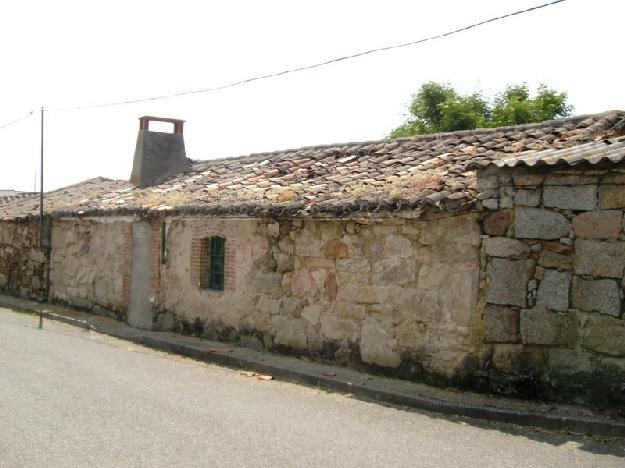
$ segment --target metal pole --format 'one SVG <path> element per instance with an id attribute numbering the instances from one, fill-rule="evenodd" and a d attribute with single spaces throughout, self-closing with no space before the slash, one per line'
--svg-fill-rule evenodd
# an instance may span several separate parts
<path id="1" fill-rule="evenodd" d="M 43 184 L 44 164 L 44 108 L 41 106 L 41 114 L 40 153 L 40 198 L 39 235 L 39 248 L 43 249 L 44 221 L 44 188 Z M 39 317 L 39 327 L 41 330 L 43 323 L 43 310 L 40 308 Z"/>
<path id="2" fill-rule="evenodd" d="M 40 203 L 39 236 L 39 248 L 43 247 L 43 232 L 44 210 L 44 191 L 43 183 L 44 165 L 44 109 L 42 106 L 41 111 L 41 129 L 40 140 L 41 144 L 40 151 Z"/>

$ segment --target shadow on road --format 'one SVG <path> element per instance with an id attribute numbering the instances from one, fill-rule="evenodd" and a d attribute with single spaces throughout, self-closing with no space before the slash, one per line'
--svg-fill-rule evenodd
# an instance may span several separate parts
<path id="1" fill-rule="evenodd" d="M 597 436 L 567 432 L 551 431 L 545 429 L 477 419 L 467 417 L 441 414 L 423 410 L 389 404 L 352 395 L 352 398 L 392 408 L 398 411 L 418 413 L 432 419 L 441 420 L 456 424 L 467 425 L 487 431 L 496 431 L 518 437 L 522 437 L 530 440 L 555 446 L 563 446 L 568 445 L 572 449 L 580 450 L 594 454 L 609 455 L 625 458 L 625 438 Z"/>

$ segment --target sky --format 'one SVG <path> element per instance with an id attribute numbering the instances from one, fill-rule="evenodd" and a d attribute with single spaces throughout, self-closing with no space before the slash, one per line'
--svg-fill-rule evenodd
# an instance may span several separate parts
<path id="1" fill-rule="evenodd" d="M 618 0 L 572 0 L 431 42 L 377 54 L 215 92 L 122 106 L 70 111 L 51 111 L 55 108 L 105 103 L 206 88 L 375 48 L 412 41 L 546 2 L 548 0 L 440 0 L 432 1 L 368 0 L 267 1 L 109 0 L 105 2 L 20 0 L 0 4 L 0 41 L 2 45 L 0 81 L 0 126 L 34 110 L 32 117 L 0 130 L 0 189 L 33 190 L 39 167 L 40 137 L 39 109 L 45 106 L 45 191 L 97 177 L 129 179 L 138 128 L 138 116 L 151 115 L 184 119 L 187 156 L 193 159 L 209 159 L 312 145 L 381 139 L 404 120 L 410 97 L 424 82 L 435 81 L 448 83 L 464 94 L 479 90 L 490 96 L 504 89 L 507 84 L 525 82 L 534 89 L 540 82 L 567 93 L 577 115 L 625 108 L 623 87 L 622 20 L 625 16 L 625 2 Z"/>

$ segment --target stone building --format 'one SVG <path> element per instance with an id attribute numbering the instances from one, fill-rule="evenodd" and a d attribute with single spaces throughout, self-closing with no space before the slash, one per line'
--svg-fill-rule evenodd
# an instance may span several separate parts
<path id="1" fill-rule="evenodd" d="M 187 161 L 183 147 L 152 131 L 142 119 L 141 147 L 166 148 L 176 144 L 175 158 L 168 161 L 165 152 L 156 158 L 169 174 L 160 180 L 150 171 L 149 181 L 131 183 L 97 178 L 47 194 L 43 248 L 38 245 L 38 198 L 32 195 L 0 201 L 0 291 L 25 297 L 42 298 L 117 317 L 139 327 L 179 331 L 282 352 L 303 354 L 405 378 L 474 388 L 500 393 L 625 406 L 625 321 L 622 317 L 625 246 L 623 215 L 625 207 L 625 112 L 613 112 L 513 127 L 475 130 L 389 140 L 311 147 L 211 161 Z M 150 165 L 138 143 L 135 164 Z"/>

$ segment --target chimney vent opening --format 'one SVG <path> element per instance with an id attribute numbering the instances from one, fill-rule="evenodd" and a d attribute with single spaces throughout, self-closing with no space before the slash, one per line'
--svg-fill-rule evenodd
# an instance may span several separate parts
<path id="1" fill-rule="evenodd" d="M 169 122 L 157 121 L 149 122 L 149 132 L 156 132 L 167 133 L 174 134 L 175 124 Z"/>
<path id="2" fill-rule="evenodd" d="M 168 131 L 164 132 L 161 129 L 170 127 L 168 124 L 173 124 L 173 134 L 182 134 L 183 130 L 184 120 L 169 118 L 165 118 L 150 116 L 144 116 L 139 118 L 140 122 L 140 131 L 143 130 L 153 132 L 172 133 Z"/>

